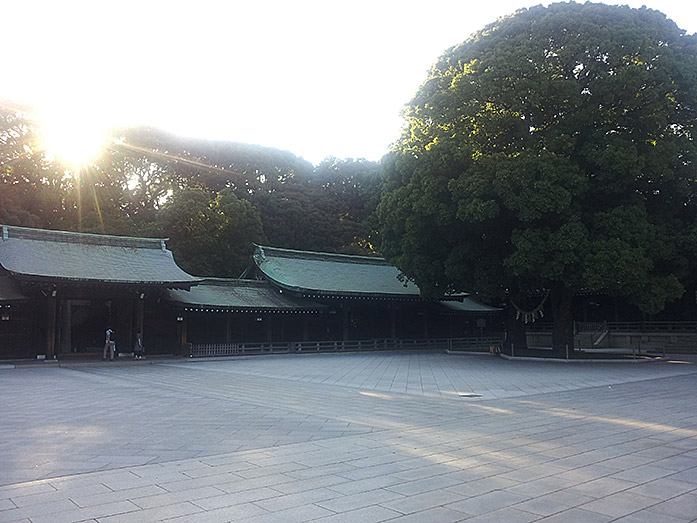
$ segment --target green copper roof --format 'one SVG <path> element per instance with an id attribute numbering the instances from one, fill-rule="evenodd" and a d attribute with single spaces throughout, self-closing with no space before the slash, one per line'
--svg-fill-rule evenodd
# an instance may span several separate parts
<path id="1" fill-rule="evenodd" d="M 256 311 L 269 310 L 285 312 L 314 312 L 323 310 L 327 307 L 308 300 L 296 298 L 275 288 L 266 281 L 207 278 L 189 291 L 177 290 L 168 290 L 167 299 L 183 308 L 197 308 L 207 310 L 215 310 L 219 309 L 241 311 Z"/>
<path id="2" fill-rule="evenodd" d="M 172 287 L 188 287 L 200 281 L 177 266 L 170 251 L 166 249 L 164 239 L 137 238 L 55 231 L 0 225 L 0 265 L 10 272 L 22 278 L 49 281 L 61 280 L 81 282 L 160 285 Z"/>
<path id="3" fill-rule="evenodd" d="M 420 294 L 419 288 L 413 283 L 400 281 L 398 269 L 381 258 L 310 252 L 258 246 L 253 256 L 256 265 L 266 278 L 282 288 L 307 295 L 316 296 L 364 297 L 402 299 L 418 299 Z"/>

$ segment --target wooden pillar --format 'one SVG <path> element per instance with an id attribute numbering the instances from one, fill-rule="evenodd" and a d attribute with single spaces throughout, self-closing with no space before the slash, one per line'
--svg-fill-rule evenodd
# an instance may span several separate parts
<path id="1" fill-rule="evenodd" d="M 59 343 L 60 353 L 70 353 L 72 349 L 71 334 L 71 300 L 65 300 L 61 302 L 60 312 L 61 310 L 60 321 L 61 325 L 59 331 L 60 345 Z"/>
<path id="2" fill-rule="evenodd" d="M 144 303 L 145 293 L 141 292 L 138 297 L 136 317 L 136 332 L 140 332 L 144 341 Z"/>
<path id="3" fill-rule="evenodd" d="M 135 337 L 137 330 L 137 304 L 136 299 L 123 300 L 128 303 L 128 326 L 127 331 L 128 337 L 127 341 L 123 336 L 120 337 L 121 349 L 122 352 L 126 351 L 126 352 L 133 348 L 135 344 Z"/>
<path id="4" fill-rule="evenodd" d="M 342 341 L 348 341 L 349 337 L 349 307 L 346 303 L 343 307 L 343 330 Z"/>
<path id="5" fill-rule="evenodd" d="M 303 314 L 303 341 L 309 341 L 309 314 Z"/>
<path id="6" fill-rule="evenodd" d="M 425 308 L 423 311 L 423 325 L 424 339 L 429 339 L 429 334 L 428 309 Z"/>
<path id="7" fill-rule="evenodd" d="M 231 343 L 232 333 L 232 313 L 228 312 L 226 315 L 226 344 L 230 344 Z"/>
<path id="8" fill-rule="evenodd" d="M 46 359 L 53 359 L 55 355 L 56 320 L 57 299 L 56 298 L 57 290 L 51 290 L 48 299 L 48 304 L 46 332 L 46 342 L 45 351 Z"/>
<path id="9" fill-rule="evenodd" d="M 390 335 L 391 339 L 397 339 L 397 309 L 394 304 L 390 306 Z"/>
<path id="10" fill-rule="evenodd" d="M 272 325 L 271 316 L 266 316 L 268 317 L 264 318 L 266 321 L 266 334 L 267 342 L 272 342 L 273 340 L 273 336 Z"/>
<path id="11" fill-rule="evenodd" d="M 187 342 L 187 315 L 183 312 L 179 312 L 177 318 L 177 328 L 178 350 L 179 355 L 186 355 L 185 350 L 185 346 Z"/>
<path id="12" fill-rule="evenodd" d="M 187 342 L 188 344 L 188 319 L 187 315 L 184 316 L 184 320 L 182 323 L 182 344 L 183 352 L 185 355 L 186 349 L 185 349 Z"/>

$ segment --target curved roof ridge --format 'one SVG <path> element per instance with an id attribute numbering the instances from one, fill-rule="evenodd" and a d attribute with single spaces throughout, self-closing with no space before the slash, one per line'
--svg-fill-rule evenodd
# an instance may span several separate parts
<path id="1" fill-rule="evenodd" d="M 266 246 L 254 244 L 257 249 L 260 249 L 264 252 L 274 253 L 278 255 L 295 258 L 316 259 L 326 259 L 329 261 L 343 261 L 349 263 L 370 263 L 378 265 L 392 265 L 382 257 L 372 256 L 354 255 L 338 253 L 331 253 L 315 251 L 306 251 Z"/>
<path id="2" fill-rule="evenodd" d="M 5 225 L 0 225 L 0 229 L 2 230 L 1 239 L 18 239 L 55 242 L 114 246 L 123 247 L 143 248 L 160 249 L 164 250 L 164 242 L 169 238 L 148 238 L 77 232 L 42 229 Z"/>

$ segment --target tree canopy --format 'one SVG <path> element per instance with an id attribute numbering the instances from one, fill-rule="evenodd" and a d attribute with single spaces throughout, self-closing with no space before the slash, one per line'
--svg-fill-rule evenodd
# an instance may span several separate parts
<path id="1" fill-rule="evenodd" d="M 373 253 L 369 239 L 373 225 L 371 218 L 377 203 L 380 182 L 379 163 L 362 160 L 328 158 L 316 167 L 290 152 L 262 146 L 222 141 L 214 141 L 179 137 L 155 129 L 141 128 L 126 130 L 121 148 L 136 158 L 143 158 L 170 174 L 160 177 L 176 188 L 197 188 L 216 193 L 229 188 L 239 199 L 249 201 L 258 212 L 261 218 L 264 236 L 271 246 L 319 251 L 369 254 Z"/>
<path id="2" fill-rule="evenodd" d="M 553 344 L 558 351 L 573 343 L 569 306 L 572 293 L 591 291 L 626 297 L 648 314 L 660 311 L 666 303 L 681 296 L 695 257 L 695 125 L 697 118 L 697 41 L 658 11 L 596 4 L 561 3 L 521 10 L 482 29 L 460 45 L 448 50 L 435 64 L 423 85 L 404 111 L 408 125 L 385 162 L 387 183 L 379 210 L 382 252 L 432 297 L 454 290 L 478 292 L 486 296 L 520 298 L 533 293 L 550 293 L 555 325 Z"/>
<path id="3" fill-rule="evenodd" d="M 0 224 L 123 235 L 170 237 L 169 245 L 179 265 L 197 275 L 238 277 L 246 266 L 254 241 L 293 249 L 369 254 L 373 252 L 370 241 L 373 214 L 380 181 L 378 163 L 361 160 L 329 158 L 316 167 L 290 152 L 256 145 L 180 137 L 153 128 L 135 128 L 118 131 L 119 141 L 109 145 L 95 161 L 75 172 L 46 157 L 40 146 L 33 123 L 18 112 L 0 106 Z"/>
<path id="4" fill-rule="evenodd" d="M 169 246 L 175 254 L 179 263 L 183 269 L 195 275 L 225 277 L 239 277 L 248 264 L 255 243 L 265 243 L 260 215 L 250 202 L 237 198 L 231 189 L 224 189 L 217 194 L 194 188 L 185 188 L 175 192 L 157 214 L 156 227 L 156 234 L 170 237 Z"/>

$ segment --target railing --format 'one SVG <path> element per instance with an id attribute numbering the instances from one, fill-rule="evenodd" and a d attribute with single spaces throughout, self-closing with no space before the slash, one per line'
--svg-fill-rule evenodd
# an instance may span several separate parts
<path id="1" fill-rule="evenodd" d="M 697 322 L 667 322 L 656 321 L 654 322 L 608 322 L 608 329 L 611 331 L 650 332 L 697 332 Z"/>
<path id="2" fill-rule="evenodd" d="M 605 328 L 610 331 L 651 332 L 675 331 L 680 332 L 697 332 L 697 322 L 691 321 L 678 322 L 660 321 L 651 321 L 649 322 L 575 322 L 574 324 L 576 333 L 599 333 Z M 551 331 L 553 327 L 553 323 L 542 323 L 538 322 L 527 326 L 527 332 L 546 332 Z"/>
<path id="3" fill-rule="evenodd" d="M 414 339 L 383 339 L 335 341 L 279 342 L 262 342 L 219 344 L 190 344 L 189 357 L 207 357 L 270 354 L 311 353 L 320 352 L 342 352 L 396 350 L 442 350 L 488 352 L 493 344 L 499 348 L 501 344 L 501 337 L 465 337 L 463 338 Z"/>
<path id="4" fill-rule="evenodd" d="M 585 333 L 589 332 L 594 334 L 607 328 L 607 322 L 604 321 L 600 322 L 582 322 L 574 322 L 575 330 L 578 333 Z"/>
<path id="5" fill-rule="evenodd" d="M 553 323 L 547 322 L 537 322 L 526 325 L 526 331 L 531 332 L 551 332 L 553 329 Z"/>
<path id="6" fill-rule="evenodd" d="M 502 337 L 494 336 L 492 337 L 477 337 L 457 338 L 449 339 L 447 350 L 453 352 L 490 352 L 493 346 L 499 353 L 503 343 Z"/>

